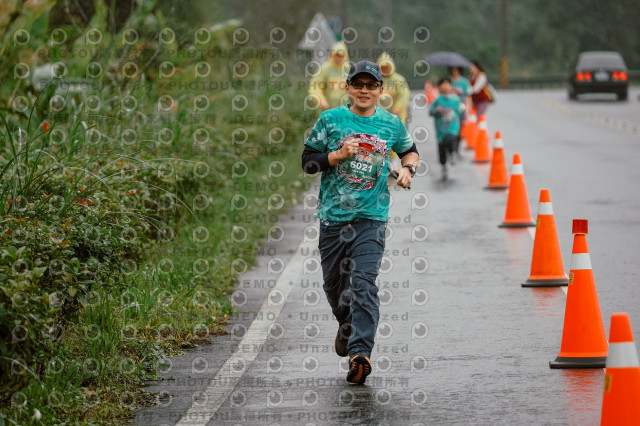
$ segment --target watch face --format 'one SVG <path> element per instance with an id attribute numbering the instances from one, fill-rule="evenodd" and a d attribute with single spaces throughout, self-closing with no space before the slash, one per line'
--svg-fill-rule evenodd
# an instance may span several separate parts
<path id="1" fill-rule="evenodd" d="M 407 164 L 409 165 L 402 166 L 408 168 L 412 175 L 412 178 L 415 175 L 416 171 L 415 167 L 411 164 Z"/>

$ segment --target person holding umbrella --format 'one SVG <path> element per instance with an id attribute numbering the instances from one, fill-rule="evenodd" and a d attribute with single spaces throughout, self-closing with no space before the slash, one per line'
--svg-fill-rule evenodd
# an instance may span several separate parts
<path id="1" fill-rule="evenodd" d="M 469 98 L 471 90 L 471 86 L 470 82 L 467 78 L 462 75 L 462 71 L 463 67 L 455 67 L 451 66 L 453 67 L 448 67 L 448 73 L 450 78 L 453 91 L 461 98 L 466 107 L 470 108 L 470 102 Z"/>
<path id="2" fill-rule="evenodd" d="M 448 67 L 448 71 L 450 78 L 453 92 L 459 96 L 464 106 L 464 110 L 470 110 L 471 104 L 470 96 L 471 86 L 469 80 L 462 75 L 462 67 L 455 67 Z M 457 156 L 459 156 L 460 134 L 457 135 L 455 146 L 455 152 Z M 466 120 L 466 114 L 462 113 L 459 117 L 460 121 L 460 129 Z"/>

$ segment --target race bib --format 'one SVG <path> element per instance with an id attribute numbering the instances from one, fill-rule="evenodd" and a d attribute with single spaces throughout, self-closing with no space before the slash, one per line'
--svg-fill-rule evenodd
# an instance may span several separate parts
<path id="1" fill-rule="evenodd" d="M 336 165 L 336 169 L 339 180 L 349 187 L 356 190 L 367 190 L 373 187 L 382 172 L 387 154 L 387 148 L 386 141 L 378 138 L 377 136 L 363 133 L 353 133 L 341 139 L 339 143 L 339 147 L 344 146 L 344 141 L 354 138 L 359 139 L 360 141 L 357 153 L 349 159 L 341 161 Z"/>
<path id="2" fill-rule="evenodd" d="M 455 113 L 452 109 L 448 108 L 444 108 L 441 115 L 442 119 L 442 123 L 446 125 L 449 125 L 454 122 L 455 118 L 456 118 Z"/>

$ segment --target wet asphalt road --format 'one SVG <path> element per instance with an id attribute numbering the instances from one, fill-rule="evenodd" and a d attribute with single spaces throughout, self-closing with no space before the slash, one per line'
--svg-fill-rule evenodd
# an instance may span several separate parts
<path id="1" fill-rule="evenodd" d="M 560 288 L 540 289 L 522 288 L 519 283 L 528 277 L 533 240 L 528 229 L 498 229 L 504 215 L 506 193 L 484 191 L 490 166 L 471 163 L 472 151 L 463 151 L 463 158 L 451 169 L 448 181 L 441 181 L 434 135 L 418 145 L 423 161 L 411 191 L 391 187 L 393 201 L 387 235 L 387 251 L 379 278 L 381 315 L 376 346 L 372 355 L 373 372 L 363 387 L 345 383 L 347 361 L 332 352 L 337 325 L 324 298 L 317 250 L 317 224 L 313 219 L 313 195 L 280 219 L 258 262 L 261 266 L 244 274 L 233 297 L 239 312 L 229 327 L 230 335 L 215 338 L 215 343 L 169 361 L 170 369 L 148 390 L 161 393 L 161 405 L 140 411 L 133 422 L 143 425 L 203 424 L 214 425 L 339 425 L 540 424 L 594 425 L 599 423 L 604 375 L 602 370 L 551 370 L 548 364 L 559 353 L 566 296 Z M 640 246 L 640 200 L 637 187 L 640 182 L 640 104 L 637 89 L 631 91 L 628 102 L 619 103 L 605 96 L 593 96 L 574 103 L 567 100 L 565 91 L 502 92 L 486 116 L 491 137 L 496 129 L 501 131 L 509 164 L 514 151 L 522 155 L 532 215 L 536 215 L 540 187 L 550 189 L 565 268 L 569 267 L 572 240 L 571 222 L 574 217 L 589 219 L 588 243 L 606 332 L 611 312 L 629 312 L 635 336 L 640 336 L 640 288 L 637 284 Z M 421 140 L 421 126 L 432 131 L 432 122 L 424 110 L 414 110 L 410 129 Z"/>

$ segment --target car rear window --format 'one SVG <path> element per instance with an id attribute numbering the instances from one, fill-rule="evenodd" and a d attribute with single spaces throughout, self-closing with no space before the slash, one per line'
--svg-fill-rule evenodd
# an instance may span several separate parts
<path id="1" fill-rule="evenodd" d="M 582 68 L 605 67 L 611 67 L 626 68 L 624 62 L 622 58 L 618 53 L 613 53 L 604 52 L 600 53 L 595 53 L 586 55 L 584 54 L 580 56 L 576 67 Z"/>

